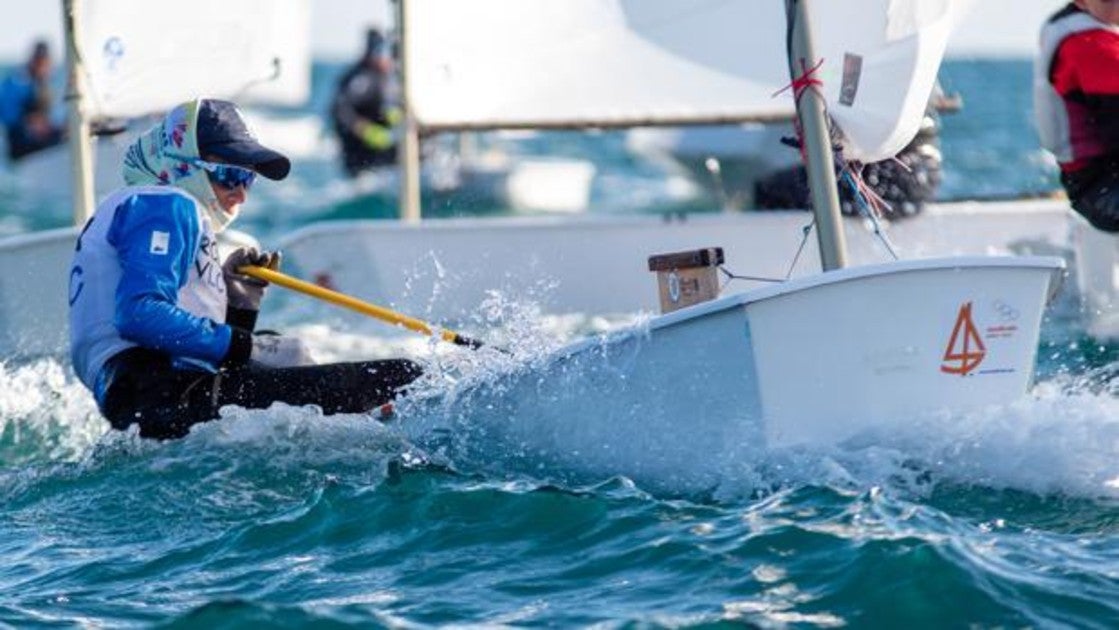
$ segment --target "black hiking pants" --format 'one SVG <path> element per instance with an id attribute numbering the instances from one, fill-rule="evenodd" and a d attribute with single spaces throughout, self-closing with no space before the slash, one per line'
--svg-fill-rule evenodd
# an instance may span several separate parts
<path id="1" fill-rule="evenodd" d="M 122 430 L 138 423 L 141 437 L 166 439 L 183 437 L 194 424 L 216 419 L 222 405 L 235 405 L 255 409 L 266 408 L 276 401 L 296 406 L 317 405 L 327 414 L 365 412 L 391 401 L 401 389 L 423 372 L 413 361 L 401 359 L 339 363 L 287 368 L 269 368 L 252 364 L 223 369 L 215 373 L 174 368 L 166 353 L 133 347 L 110 359 L 114 373 L 101 412 L 115 429 Z"/>

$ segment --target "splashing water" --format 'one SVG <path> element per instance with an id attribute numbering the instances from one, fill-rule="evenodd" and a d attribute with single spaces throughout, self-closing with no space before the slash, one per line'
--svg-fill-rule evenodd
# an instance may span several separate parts
<path id="1" fill-rule="evenodd" d="M 67 369 L 55 359 L 41 359 L 29 364 L 19 365 L 0 364 L 0 461 L 10 466 L 45 460 L 55 461 L 76 459 L 88 450 L 107 429 L 107 424 L 101 419 L 95 406 L 82 385 L 66 375 Z"/>

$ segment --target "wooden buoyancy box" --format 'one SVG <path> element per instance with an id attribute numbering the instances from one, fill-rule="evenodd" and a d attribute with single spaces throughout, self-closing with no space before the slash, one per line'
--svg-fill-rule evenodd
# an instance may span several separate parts
<path id="1" fill-rule="evenodd" d="M 724 263 L 724 254 L 721 246 L 680 252 L 654 255 L 648 258 L 649 270 L 657 273 L 661 313 L 668 313 L 690 305 L 714 299 L 719 294 L 718 266 Z"/>

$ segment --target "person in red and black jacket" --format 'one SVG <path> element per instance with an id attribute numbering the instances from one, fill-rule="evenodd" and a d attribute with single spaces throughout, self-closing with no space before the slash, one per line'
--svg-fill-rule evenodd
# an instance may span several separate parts
<path id="1" fill-rule="evenodd" d="M 1042 145 L 1056 156 L 1061 168 L 1061 181 L 1072 203 L 1072 207 L 1098 229 L 1109 232 L 1119 232 L 1119 0 L 1075 0 L 1054 14 L 1043 26 L 1040 39 L 1040 51 L 1035 70 L 1035 108 Z"/>

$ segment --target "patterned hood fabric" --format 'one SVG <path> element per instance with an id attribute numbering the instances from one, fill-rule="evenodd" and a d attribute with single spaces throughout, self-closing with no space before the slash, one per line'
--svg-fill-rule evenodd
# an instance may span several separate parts
<path id="1" fill-rule="evenodd" d="M 205 209 L 215 232 L 220 232 L 234 220 L 239 212 L 239 205 L 231 214 L 223 211 L 204 170 L 189 163 L 189 160 L 201 158 L 197 142 L 197 130 L 198 112 L 201 99 L 197 99 L 175 107 L 167 113 L 161 122 L 142 134 L 129 148 L 125 156 L 122 171 L 124 181 L 129 185 L 171 185 L 183 189 L 197 200 Z"/>

